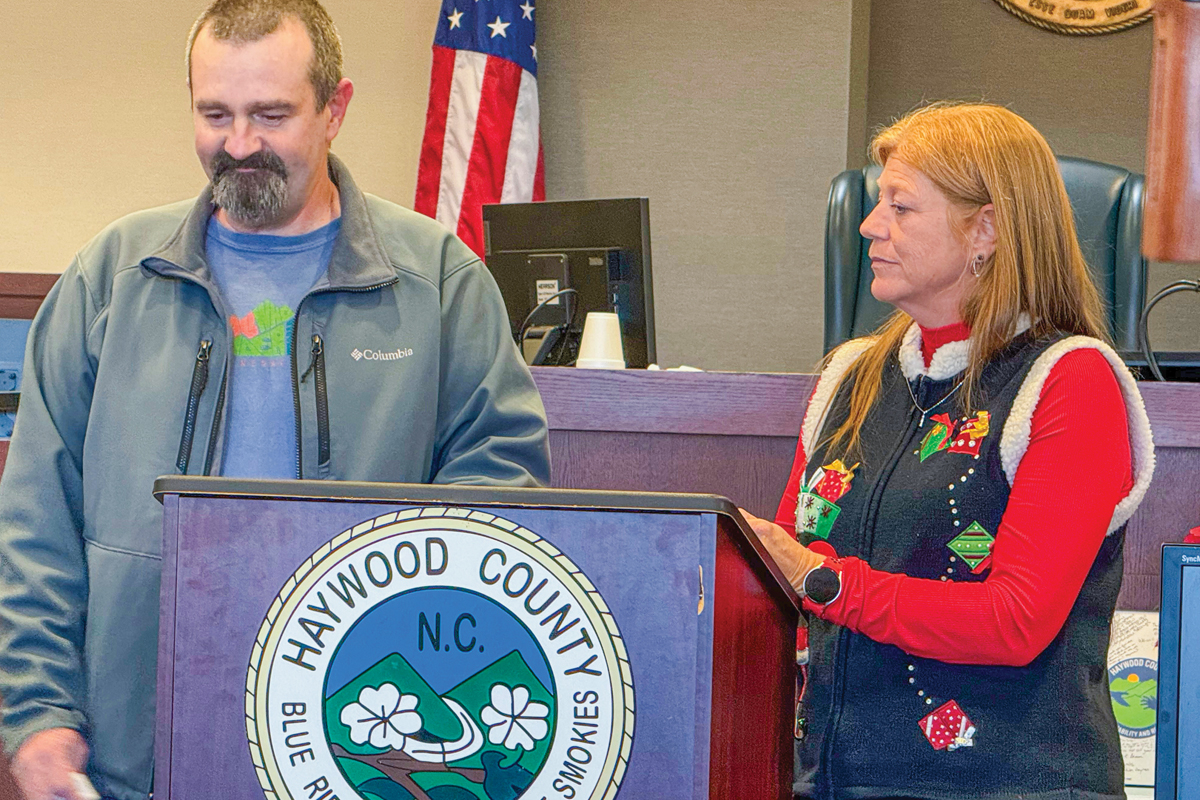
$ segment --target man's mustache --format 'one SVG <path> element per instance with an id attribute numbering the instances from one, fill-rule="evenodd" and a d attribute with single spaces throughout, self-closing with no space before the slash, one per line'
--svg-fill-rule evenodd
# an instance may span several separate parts
<path id="1" fill-rule="evenodd" d="M 286 180 L 287 172 L 284 162 L 278 155 L 266 150 L 261 150 L 251 154 L 243 159 L 235 159 L 223 150 L 219 150 L 212 159 L 212 181 L 217 181 L 232 170 L 243 169 L 257 169 L 269 171 Z"/>

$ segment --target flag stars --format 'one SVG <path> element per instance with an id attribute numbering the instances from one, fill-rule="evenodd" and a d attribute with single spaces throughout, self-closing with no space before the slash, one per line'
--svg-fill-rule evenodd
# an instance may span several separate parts
<path id="1" fill-rule="evenodd" d="M 537 49 L 535 44 L 531 44 L 533 45 L 530 45 L 534 61 L 537 61 Z"/>
<path id="2" fill-rule="evenodd" d="M 535 7 L 530 4 L 528 0 L 525 0 L 524 4 L 518 7 L 522 10 L 523 15 L 522 18 L 532 20 Z"/>
<path id="3" fill-rule="evenodd" d="M 506 29 L 512 24 L 503 22 L 498 15 L 495 21 L 486 26 L 492 30 L 491 38 L 498 36 L 505 38 L 507 38 Z"/>
<path id="4" fill-rule="evenodd" d="M 450 29 L 461 28 L 461 19 L 464 13 L 455 9 L 454 13 L 446 15 L 450 25 L 449 24 Z"/>

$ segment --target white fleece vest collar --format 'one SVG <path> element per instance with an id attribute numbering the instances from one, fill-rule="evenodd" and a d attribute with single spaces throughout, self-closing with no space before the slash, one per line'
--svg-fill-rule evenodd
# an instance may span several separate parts
<path id="1" fill-rule="evenodd" d="M 814 451 L 817 438 L 824 426 L 828 412 L 842 378 L 860 356 L 876 342 L 871 336 L 847 341 L 836 349 L 820 376 L 804 417 L 801 434 L 804 452 L 807 459 Z"/>
<path id="2" fill-rule="evenodd" d="M 968 367 L 971 338 L 950 342 L 940 347 L 934 352 L 928 368 L 925 367 L 922 351 L 922 338 L 920 326 L 914 321 L 906 332 L 899 349 L 899 360 L 903 374 L 910 382 L 922 376 L 934 381 L 944 381 L 961 373 Z M 1023 314 L 1019 317 L 1015 335 L 1020 335 L 1031 327 L 1031 321 L 1028 315 Z"/>

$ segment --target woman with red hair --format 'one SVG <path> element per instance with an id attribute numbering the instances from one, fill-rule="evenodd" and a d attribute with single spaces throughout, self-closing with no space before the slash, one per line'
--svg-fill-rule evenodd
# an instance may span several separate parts
<path id="1" fill-rule="evenodd" d="M 881 166 L 879 203 L 861 225 L 874 271 L 872 294 L 898 308 L 874 335 L 846 343 L 828 355 L 805 417 L 792 478 L 775 523 L 748 518 L 803 600 L 809 614 L 807 679 L 800 710 L 805 723 L 796 750 L 795 796 L 818 798 L 1122 798 L 1124 772 L 1105 674 L 1109 626 L 1121 581 L 1123 530 L 1149 485 L 1154 462 L 1149 426 L 1135 382 L 1106 341 L 1106 318 L 1077 241 L 1070 206 L 1051 148 L 1025 120 L 1004 108 L 988 105 L 935 105 L 915 111 L 877 135 L 871 157 Z"/>

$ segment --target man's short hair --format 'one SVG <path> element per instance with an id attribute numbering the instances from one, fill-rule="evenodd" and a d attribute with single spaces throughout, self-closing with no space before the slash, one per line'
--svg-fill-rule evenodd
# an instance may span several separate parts
<path id="1" fill-rule="evenodd" d="M 330 16 L 317 0 L 215 0 L 198 18 L 192 28 L 187 41 L 186 63 L 189 88 L 191 84 L 191 60 L 194 43 L 201 29 L 208 25 L 210 34 L 217 40 L 242 44 L 257 41 L 277 30 L 286 17 L 293 17 L 304 24 L 314 48 L 313 58 L 309 66 L 309 77 L 314 89 L 317 110 L 324 108 L 333 96 L 342 77 L 343 58 L 340 37 Z"/>

